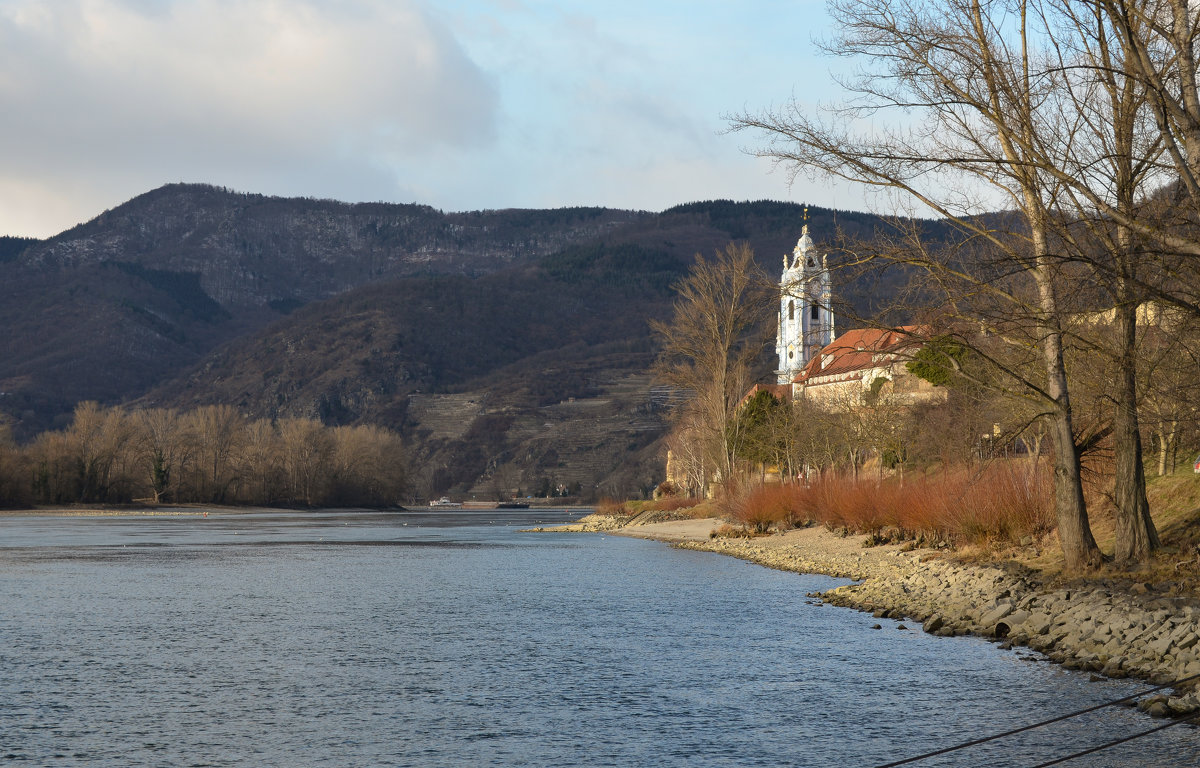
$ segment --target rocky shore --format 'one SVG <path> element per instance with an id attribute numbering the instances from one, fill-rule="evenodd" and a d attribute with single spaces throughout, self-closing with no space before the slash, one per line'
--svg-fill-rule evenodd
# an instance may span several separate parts
<path id="1" fill-rule="evenodd" d="M 864 548 L 861 537 L 841 537 L 818 526 L 755 539 L 708 537 L 721 521 L 699 520 L 626 522 L 620 519 L 590 516 L 574 528 L 670 541 L 676 547 L 726 554 L 772 568 L 848 578 L 857 582 L 815 596 L 830 604 L 871 612 L 876 616 L 920 623 L 925 632 L 946 636 L 974 634 L 1008 644 L 1026 646 L 1071 669 L 1079 669 L 1114 678 L 1139 677 L 1157 684 L 1179 683 L 1173 694 L 1144 698 L 1138 706 L 1156 716 L 1181 716 L 1200 711 L 1200 692 L 1190 678 L 1200 676 L 1200 600 L 1163 595 L 1147 584 L 1089 580 L 1065 586 L 1044 584 L 1038 574 L 1013 564 L 963 564 L 941 552 L 888 545 Z"/>

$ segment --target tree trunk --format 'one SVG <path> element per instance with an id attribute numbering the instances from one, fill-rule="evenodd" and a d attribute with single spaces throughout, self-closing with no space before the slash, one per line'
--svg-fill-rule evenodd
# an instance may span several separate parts
<path id="1" fill-rule="evenodd" d="M 1032 232 L 1038 257 L 1033 273 L 1037 286 L 1041 313 L 1040 324 L 1040 345 L 1046 377 L 1046 394 L 1057 406 L 1048 418 L 1054 442 L 1054 495 L 1059 537 L 1066 568 L 1075 571 L 1097 568 L 1102 562 L 1102 556 L 1091 532 L 1083 493 L 1079 453 L 1074 439 L 1071 407 L 1063 358 L 1062 339 L 1051 265 L 1046 255 L 1045 229 L 1033 222 Z"/>
<path id="2" fill-rule="evenodd" d="M 1125 565 L 1142 561 L 1161 546 L 1148 506 L 1137 406 L 1136 363 L 1135 349 L 1137 303 L 1126 300 L 1119 303 L 1116 309 L 1116 323 L 1120 347 L 1118 358 L 1118 391 L 1113 423 L 1115 458 L 1114 500 L 1116 508 L 1115 561 Z"/>
<path id="3" fill-rule="evenodd" d="M 1083 493 L 1078 450 L 1074 442 L 1070 412 L 1059 412 L 1050 417 L 1051 429 L 1054 440 L 1054 495 L 1059 537 L 1067 569 L 1074 571 L 1093 569 L 1101 565 L 1102 557 L 1090 529 Z"/>

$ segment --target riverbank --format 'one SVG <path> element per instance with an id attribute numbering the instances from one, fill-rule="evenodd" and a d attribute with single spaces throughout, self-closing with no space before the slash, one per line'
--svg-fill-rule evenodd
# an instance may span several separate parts
<path id="1" fill-rule="evenodd" d="M 91 506 L 24 509 L 0 509 L 0 517 L 31 516 L 56 517 L 107 517 L 130 516 L 205 516 L 210 512 L 235 513 L 265 511 L 260 508 L 233 508 L 206 506 L 138 506 L 130 505 L 109 507 Z"/>
<path id="2" fill-rule="evenodd" d="M 132 505 L 57 507 L 14 509 L 0 509 L 0 518 L 17 516 L 54 517 L 111 517 L 184 516 L 206 517 L 210 514 L 229 515 L 242 515 L 266 513 L 343 512 L 370 512 L 404 510 L 403 507 L 377 509 L 365 508 L 339 508 L 299 509 L 286 507 L 232 506 L 188 504 L 170 505 Z"/>
<path id="3" fill-rule="evenodd" d="M 1079 669 L 1114 678 L 1138 677 L 1161 685 L 1200 676 L 1200 601 L 1193 595 L 1170 595 L 1146 583 L 1097 578 L 1066 583 L 1049 582 L 1036 572 L 1014 563 L 964 563 L 945 552 L 892 544 L 863 548 L 862 537 L 844 537 L 817 526 L 756 538 L 711 538 L 709 534 L 724 523 L 719 520 L 642 521 L 592 515 L 565 529 L 603 532 L 665 541 L 681 548 L 719 553 L 780 570 L 831 575 L 858 581 L 816 596 L 827 603 L 873 613 L 876 617 L 903 620 L 939 636 L 974 634 L 1008 644 L 1026 646 L 1071 669 Z M 1182 715 L 1200 711 L 1200 694 L 1193 682 L 1179 686 L 1174 695 L 1145 699 L 1139 706 L 1157 716 Z"/>

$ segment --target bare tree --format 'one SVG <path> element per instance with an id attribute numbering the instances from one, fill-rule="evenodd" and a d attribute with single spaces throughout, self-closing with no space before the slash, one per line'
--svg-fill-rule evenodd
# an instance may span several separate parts
<path id="1" fill-rule="evenodd" d="M 188 412 L 184 420 L 186 432 L 193 441 L 193 448 L 198 459 L 196 467 L 199 482 L 196 491 L 198 497 L 206 501 L 221 502 L 228 500 L 237 481 L 235 455 L 242 440 L 245 420 L 234 407 L 226 405 L 210 405 Z"/>
<path id="2" fill-rule="evenodd" d="M 241 479 L 238 490 L 238 499 L 244 502 L 262 504 L 276 504 L 288 498 L 289 483 L 285 467 L 279 431 L 272 421 L 265 419 L 257 419 L 242 425 L 236 451 L 237 474 Z"/>
<path id="3" fill-rule="evenodd" d="M 372 504 L 396 504 L 405 490 L 404 450 L 398 435 L 376 426 L 363 425 L 351 427 L 337 427 L 332 430 L 333 449 L 331 460 L 332 467 L 331 482 L 335 503 Z"/>
<path id="4" fill-rule="evenodd" d="M 674 482 L 685 496 L 703 496 L 707 489 L 708 470 L 701 447 L 703 442 L 703 431 L 699 424 L 698 413 L 684 405 L 665 441 L 668 448 L 668 480 Z"/>
<path id="5" fill-rule="evenodd" d="M 120 409 L 103 407 L 92 401 L 77 404 L 72 423 L 65 433 L 70 452 L 76 464 L 78 489 L 76 501 L 118 502 L 131 500 L 134 483 L 135 443 L 136 430 L 132 420 Z"/>
<path id="6" fill-rule="evenodd" d="M 828 50 L 870 62 L 872 69 L 846 87 L 859 98 L 835 110 L 829 122 L 815 118 L 799 105 L 761 115 L 746 114 L 733 117 L 733 128 L 759 131 L 768 142 L 758 153 L 800 170 L 832 175 L 893 192 L 950 220 L 966 235 L 986 242 L 1004 258 L 974 272 L 966 262 L 918 259 L 940 285 L 967 289 L 965 295 L 987 294 L 1008 304 L 1010 318 L 1026 317 L 1040 357 L 1041 380 L 1021 379 L 1020 388 L 1039 397 L 1055 445 L 1055 503 L 1060 539 L 1068 568 L 1093 568 L 1102 561 L 1087 520 L 1063 349 L 1060 270 L 1055 255 L 1052 222 L 1062 187 L 1029 150 L 1040 130 L 1071 131 L 1071 125 L 1047 125 L 1043 105 L 1057 97 L 1061 76 L 1037 49 L 1026 2 L 986 4 L 975 0 L 906 3 L 899 0 L 835 0 L 830 7 L 843 32 Z M 916 125 L 858 136 L 843 127 L 890 107 L 917 118 Z M 996 194 L 1006 199 L 1020 216 L 1019 237 L 1004 237 L 977 215 L 993 207 Z M 1028 283 L 1028 293 L 1009 289 L 1015 279 Z M 991 197 L 982 197 L 971 190 L 990 190 Z M 964 293 L 947 297 L 952 302 L 961 301 Z"/>
<path id="7" fill-rule="evenodd" d="M 1200 368 L 1200 336 L 1195 321 L 1185 322 L 1177 316 L 1173 322 L 1164 318 L 1143 328 L 1144 339 L 1139 346 L 1141 361 L 1139 369 L 1145 427 L 1152 437 L 1157 449 L 1157 474 L 1161 476 L 1174 472 L 1175 459 L 1182 437 L 1195 433 L 1200 421 L 1200 382 L 1195 374 Z"/>
<path id="8" fill-rule="evenodd" d="M 738 451 L 736 410 L 751 381 L 751 365 L 761 352 L 764 340 L 762 322 L 769 297 L 754 261 L 754 253 L 746 244 L 730 244 L 710 261 L 699 254 L 689 274 L 676 287 L 678 294 L 671 323 L 652 321 L 652 327 L 662 340 L 662 352 L 655 369 L 660 381 L 691 394 L 691 400 L 685 407 L 693 415 L 692 426 L 698 432 L 704 461 L 723 482 L 731 478 Z"/>
<path id="9" fill-rule="evenodd" d="M 1126 55 L 1123 62 L 1125 72 L 1143 88 L 1170 166 L 1174 170 L 1180 189 L 1190 200 L 1194 211 L 1200 210 L 1200 50 L 1197 45 L 1200 34 L 1200 17 L 1189 0 L 1090 0 L 1081 5 L 1094 7 L 1119 37 Z M 1143 235 L 1159 240 L 1170 249 L 1200 256 L 1200 244 L 1185 231 L 1157 226 L 1157 222 L 1123 216 L 1121 210 L 1104 210 L 1109 215 Z M 1185 281 L 1193 291 L 1180 304 L 1195 304 L 1197 282 Z M 1196 268 L 1193 264 L 1187 272 L 1194 278 Z"/>
<path id="10" fill-rule="evenodd" d="M 334 444 L 331 435 L 319 421 L 313 419 L 292 418 L 280 420 L 277 425 L 282 455 L 282 462 L 289 479 L 292 498 L 312 507 L 324 499 L 323 480 L 328 476 Z"/>
<path id="11" fill-rule="evenodd" d="M 1117 527 L 1115 559 L 1122 564 L 1143 559 L 1160 546 L 1147 501 L 1138 411 L 1137 364 L 1138 312 L 1149 295 L 1147 285 L 1159 282 L 1146 266 L 1153 254 L 1133 224 L 1160 215 L 1163 207 L 1149 194 L 1151 185 L 1165 181 L 1160 164 L 1164 142 L 1150 115 L 1145 81 L 1135 75 L 1137 52 L 1128 36 L 1115 27 L 1100 4 L 1062 0 L 1048 0 L 1037 6 L 1047 24 L 1045 39 L 1063 76 L 1057 105 L 1064 114 L 1056 123 L 1075 128 L 1069 135 L 1056 136 L 1041 127 L 1037 145 L 1030 148 L 1040 165 L 1055 172 L 1064 186 L 1055 220 L 1061 226 L 1062 260 L 1087 265 L 1092 280 L 1105 291 L 1112 309 L 1107 338 L 1094 348 L 1114 360 L 1111 420 L 1115 456 L 1113 497 Z M 1147 31 L 1142 19 L 1131 19 L 1127 29 L 1141 39 Z M 1116 218 L 1100 210 L 1115 211 Z"/>
<path id="12" fill-rule="evenodd" d="M 0 505 L 36 502 L 55 504 L 85 501 L 129 501 L 138 493 L 152 493 L 154 501 L 270 504 L 288 500 L 314 505 L 347 500 L 360 504 L 395 504 L 404 489 L 406 473 L 400 436 L 377 426 L 327 428 L 317 421 L 302 419 L 246 421 L 232 406 L 207 406 L 182 414 L 166 408 L 132 412 L 82 402 L 69 429 L 44 433 L 23 450 L 8 442 L 4 423 L 0 423 Z"/>
<path id="13" fill-rule="evenodd" d="M 26 482 L 29 472 L 27 461 L 12 439 L 8 418 L 0 414 L 0 507 L 18 507 L 27 505 L 32 502 L 31 490 Z"/>
<path id="14" fill-rule="evenodd" d="M 147 483 L 152 491 L 154 504 L 169 498 L 177 501 L 177 491 L 180 480 L 186 471 L 190 462 L 191 441 L 186 439 L 183 433 L 184 428 L 180 415 L 177 410 L 156 408 L 135 412 L 135 422 L 139 433 L 142 452 L 140 457 Z"/>

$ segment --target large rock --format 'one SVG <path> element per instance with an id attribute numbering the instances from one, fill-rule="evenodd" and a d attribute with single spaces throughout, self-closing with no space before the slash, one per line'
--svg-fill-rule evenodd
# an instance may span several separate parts
<path id="1" fill-rule="evenodd" d="M 998 622 L 1007 617 L 1013 612 L 1014 608 L 1011 602 L 1001 602 L 983 614 L 979 621 L 980 625 L 986 629 L 994 627 Z"/>
<path id="2" fill-rule="evenodd" d="M 1046 635 L 1052 624 L 1052 617 L 1046 613 L 1040 611 L 1029 614 L 1031 615 L 1024 622 L 1025 631 L 1031 635 Z"/>

